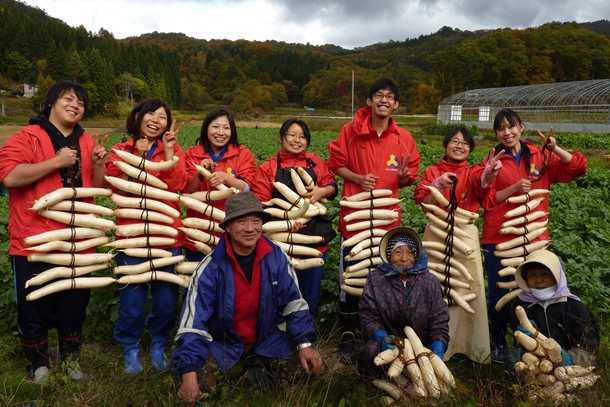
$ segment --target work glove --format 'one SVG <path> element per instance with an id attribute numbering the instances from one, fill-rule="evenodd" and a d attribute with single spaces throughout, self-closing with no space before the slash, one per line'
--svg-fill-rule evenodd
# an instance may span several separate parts
<path id="1" fill-rule="evenodd" d="M 386 331 L 381 329 L 376 331 L 373 335 L 373 339 L 377 341 L 379 343 L 381 351 L 384 351 L 388 349 L 392 349 L 396 348 L 392 344 L 393 335 L 388 335 Z"/>
<path id="2" fill-rule="evenodd" d="M 447 346 L 446 344 L 440 341 L 433 341 L 430 345 L 430 350 L 433 352 L 442 360 L 444 356 Z"/>
<path id="3" fill-rule="evenodd" d="M 517 328 L 517 330 L 531 337 L 533 336 L 533 333 L 529 331 L 520 325 L 518 325 Z M 534 320 L 530 320 L 530 322 L 535 329 L 537 326 L 537 325 Z"/>
<path id="4" fill-rule="evenodd" d="M 574 365 L 574 360 L 572 356 L 566 350 L 562 349 L 561 354 L 562 352 L 562 366 L 569 366 Z"/>
<path id="5" fill-rule="evenodd" d="M 495 149 L 492 149 L 488 157 L 488 160 L 485 166 L 484 171 L 481 177 L 481 187 L 486 188 L 493 180 L 496 177 L 502 166 L 500 158 L 504 153 L 504 149 L 497 154 L 495 154 Z"/>
<path id="6" fill-rule="evenodd" d="M 446 172 L 434 180 L 430 185 L 430 186 L 435 187 L 442 194 L 445 190 L 454 186 L 454 184 L 450 177 L 456 177 L 456 174 L 448 172 Z"/>

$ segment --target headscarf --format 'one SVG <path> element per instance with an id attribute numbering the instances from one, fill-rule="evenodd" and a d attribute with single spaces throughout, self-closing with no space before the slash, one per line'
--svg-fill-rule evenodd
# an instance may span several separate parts
<path id="1" fill-rule="evenodd" d="M 567 283 L 567 279 L 561 264 L 559 261 L 558 266 L 559 281 L 554 272 L 545 265 L 541 264 L 540 265 L 550 271 L 557 283 L 557 288 L 554 294 L 546 301 L 542 301 L 538 299 L 530 292 L 531 288 L 527 286 L 527 290 L 523 290 L 518 296 L 518 298 L 527 303 L 531 303 L 528 307 L 537 304 L 544 306 L 555 302 L 565 297 L 571 298 L 580 302 L 580 298 L 570 292 Z M 522 288 L 523 280 L 527 285 L 527 276 L 523 279 L 517 279 L 518 285 Z"/>
<path id="2" fill-rule="evenodd" d="M 397 248 L 407 244 L 415 256 L 415 263 L 411 266 L 400 269 L 396 268 L 391 263 L 383 261 L 378 268 L 386 274 L 383 275 L 387 277 L 399 274 L 408 274 L 415 275 L 424 273 L 428 271 L 428 258 L 425 252 L 423 251 L 419 253 L 417 241 L 410 235 L 405 233 L 397 233 L 389 240 L 386 251 L 388 261 L 389 260 L 393 251 Z"/>

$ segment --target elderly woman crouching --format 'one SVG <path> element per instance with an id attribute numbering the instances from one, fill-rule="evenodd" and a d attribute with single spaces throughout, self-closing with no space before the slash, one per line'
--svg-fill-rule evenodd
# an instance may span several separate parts
<path id="1" fill-rule="evenodd" d="M 405 337 L 404 330 L 405 325 L 412 327 L 421 340 L 424 346 L 432 350 L 442 359 L 449 340 L 449 314 L 447 305 L 444 300 L 441 286 L 438 280 L 428 272 L 428 257 L 422 249 L 421 239 L 413 229 L 406 227 L 399 227 L 386 232 L 380 243 L 380 253 L 383 263 L 369 274 L 361 300 L 359 313 L 362 331 L 367 340 L 359 353 L 358 368 L 362 375 L 370 377 L 384 377 L 383 367 L 374 366 L 374 359 L 379 352 L 394 347 L 391 343 L 393 336 Z"/>

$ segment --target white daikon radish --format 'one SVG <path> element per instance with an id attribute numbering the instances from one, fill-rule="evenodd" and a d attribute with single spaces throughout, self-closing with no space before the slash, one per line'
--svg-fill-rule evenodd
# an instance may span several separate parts
<path id="1" fill-rule="evenodd" d="M 153 270 L 153 269 L 165 267 L 174 264 L 178 263 L 184 260 L 183 254 L 178 256 L 174 256 L 167 258 L 162 258 L 152 259 L 138 264 L 132 265 L 119 265 L 114 268 L 114 274 L 138 274 Z"/>
<path id="2" fill-rule="evenodd" d="M 462 263 L 451 257 L 449 257 L 448 260 L 449 265 L 462 273 L 462 274 L 466 280 L 472 281 L 473 278 L 467 269 Z M 426 250 L 426 254 L 430 257 L 434 258 L 442 262 L 446 262 L 446 256 L 444 253 L 433 250 Z"/>
<path id="3" fill-rule="evenodd" d="M 346 231 L 354 231 L 358 230 L 367 229 L 374 227 L 387 226 L 397 221 L 390 219 L 391 220 L 379 219 L 372 219 L 367 221 L 358 222 L 346 225 Z"/>
<path id="4" fill-rule="evenodd" d="M 501 289 L 513 289 L 518 288 L 518 285 L 516 281 L 514 280 L 506 282 L 498 281 L 496 284 L 497 287 Z"/>
<path id="5" fill-rule="evenodd" d="M 112 191 L 106 188 L 61 188 L 45 195 L 35 202 L 31 209 L 37 211 L 51 206 L 63 200 L 88 197 L 103 196 L 112 196 Z"/>
<path id="6" fill-rule="evenodd" d="M 360 209 L 377 208 L 396 205 L 401 201 L 397 198 L 377 198 L 377 199 L 353 202 L 344 200 L 340 201 L 340 206 L 355 209 Z"/>
<path id="7" fill-rule="evenodd" d="M 443 274 L 446 272 L 446 265 L 443 263 L 429 262 L 428 267 L 431 270 L 433 270 Z M 463 274 L 459 271 L 452 267 L 449 267 L 449 273 L 452 278 L 464 278 Z"/>
<path id="8" fill-rule="evenodd" d="M 442 207 L 448 208 L 450 207 L 450 203 L 436 188 L 429 185 L 424 185 L 424 187 L 430 191 L 433 196 Z M 479 214 L 465 210 L 459 207 L 456 207 L 454 213 L 469 219 L 479 219 Z"/>
<path id="9" fill-rule="evenodd" d="M 528 243 L 538 237 L 542 235 L 548 228 L 541 228 L 532 231 L 526 234 L 502 243 L 496 245 L 496 250 L 507 250 L 515 247 L 521 245 Z"/>
<path id="10" fill-rule="evenodd" d="M 116 149 L 113 149 L 116 155 L 124 161 L 135 166 L 145 170 L 156 171 L 160 171 L 165 170 L 171 168 L 176 165 L 179 160 L 179 157 L 175 156 L 170 160 L 159 162 L 154 162 L 150 161 L 128 152 Z"/>
<path id="11" fill-rule="evenodd" d="M 368 278 L 349 278 L 344 280 L 344 283 L 350 286 L 357 287 L 364 287 L 366 283 L 367 279 Z"/>
<path id="12" fill-rule="evenodd" d="M 509 220 L 505 222 L 501 225 L 501 228 L 507 228 L 512 226 L 516 226 L 528 223 L 541 218 L 548 215 L 548 212 L 540 211 L 536 211 L 527 214 L 523 216 Z"/>
<path id="13" fill-rule="evenodd" d="M 348 273 L 364 269 L 365 268 L 373 267 L 378 265 L 382 263 L 382 259 L 379 257 L 373 257 L 375 258 L 370 258 L 350 266 L 344 270 Z"/>
<path id="14" fill-rule="evenodd" d="M 225 216 L 225 212 L 211 205 L 207 204 L 195 199 L 186 197 L 184 196 L 180 196 L 180 202 L 187 207 L 205 215 L 211 218 L 216 219 L 220 221 L 224 220 Z"/>
<path id="15" fill-rule="evenodd" d="M 511 291 L 498 300 L 498 301 L 495 306 L 496 311 L 500 311 L 505 305 L 509 303 L 517 297 L 522 291 L 521 289 L 516 289 Z"/>
<path id="16" fill-rule="evenodd" d="M 128 208 L 119 208 L 114 211 L 113 215 L 118 218 L 137 219 L 145 221 L 158 222 L 169 224 L 174 224 L 174 219 L 162 213 L 153 211 L 147 210 Z"/>
<path id="17" fill-rule="evenodd" d="M 33 277 L 26 282 L 25 288 L 41 285 L 58 278 L 70 278 L 79 277 L 92 272 L 106 269 L 110 267 L 110 263 L 100 263 L 87 266 L 77 267 L 64 267 L 62 266 L 49 269 Z"/>
<path id="18" fill-rule="evenodd" d="M 458 250 L 465 255 L 468 256 L 474 253 L 474 249 L 470 248 L 469 246 L 456 236 L 453 236 L 453 246 L 454 250 Z M 429 224 L 427 229 L 441 239 L 445 240 L 448 236 L 447 232 L 440 229 L 432 224 Z"/>
<path id="19" fill-rule="evenodd" d="M 345 222 L 350 222 L 354 220 L 365 219 L 385 219 L 396 220 L 398 217 L 398 213 L 393 210 L 389 210 L 377 209 L 373 210 L 369 209 L 370 210 L 362 210 L 351 213 L 345 216 L 344 219 Z"/>
<path id="20" fill-rule="evenodd" d="M 145 171 L 132 166 L 127 163 L 119 161 L 115 161 L 114 163 L 121 171 L 127 175 L 132 178 L 143 182 L 154 187 L 164 190 L 168 190 L 168 185 L 160 179 Z"/>
<path id="21" fill-rule="evenodd" d="M 157 249 L 148 247 L 150 248 L 129 248 L 116 251 L 122 252 L 131 257 L 146 258 L 172 257 L 173 253 L 169 251 L 162 249 Z"/>
<path id="22" fill-rule="evenodd" d="M 393 193 L 393 191 L 389 189 L 377 189 L 375 190 L 362 192 L 345 198 L 347 201 L 354 202 L 366 200 L 370 200 L 372 198 L 377 198 L 387 196 L 391 196 Z"/>
<path id="23" fill-rule="evenodd" d="M 189 238 L 189 240 L 195 247 L 198 251 L 206 255 L 210 253 L 211 253 L 212 249 L 211 247 L 204 243 L 196 240 L 190 240 Z"/>
<path id="24" fill-rule="evenodd" d="M 224 231 L 217 225 L 219 224 L 209 219 L 193 218 L 186 218 L 182 220 L 183 225 L 187 227 L 209 231 L 222 233 Z"/>
<path id="25" fill-rule="evenodd" d="M 494 256 L 501 258 L 511 258 L 519 256 L 526 256 L 534 251 L 542 249 L 546 247 L 550 244 L 550 240 L 542 240 L 537 242 L 507 250 L 499 251 L 494 251 Z"/>
<path id="26" fill-rule="evenodd" d="M 342 245 L 342 248 L 347 247 L 354 246 L 365 239 L 369 238 L 373 236 L 381 237 L 385 235 L 388 231 L 381 229 L 370 229 L 358 233 L 350 238 L 345 240 Z"/>
<path id="27" fill-rule="evenodd" d="M 41 216 L 72 226 L 87 227 L 96 228 L 104 230 L 111 230 L 115 228 L 115 224 L 113 221 L 97 217 L 97 216 L 89 214 L 75 214 L 66 212 L 44 209 L 38 212 Z"/>
<path id="28" fill-rule="evenodd" d="M 211 191 L 213 190 L 205 191 L 197 191 L 187 196 L 191 197 L 191 198 L 199 200 L 203 202 L 215 201 L 225 199 L 239 192 L 239 190 L 233 187 L 230 187 L 225 190 L 221 190 Z"/>
<path id="29" fill-rule="evenodd" d="M 214 246 L 218 244 L 219 238 L 211 234 L 205 232 L 199 229 L 185 228 L 180 227 L 179 229 L 183 232 L 190 238 L 206 244 L 209 244 Z"/>
<path id="30" fill-rule="evenodd" d="M 352 247 L 349 254 L 350 256 L 354 256 L 361 252 L 363 250 L 372 246 L 377 246 L 379 245 L 382 238 L 380 237 L 370 237 L 363 240 L 359 242 L 359 243 Z"/>
<path id="31" fill-rule="evenodd" d="M 104 236 L 76 242 L 58 241 L 53 241 L 42 244 L 37 246 L 26 248 L 28 250 L 39 252 L 61 251 L 66 252 L 78 252 L 94 247 L 100 246 L 109 242 L 111 240 L 107 237 Z"/>
<path id="32" fill-rule="evenodd" d="M 54 230 L 27 237 L 23 240 L 26 245 L 33 245 L 52 241 L 69 240 L 75 240 L 100 237 L 104 235 L 105 231 L 95 228 L 66 228 L 64 229 Z"/>
<path id="33" fill-rule="evenodd" d="M 51 210 L 61 211 L 80 212 L 100 214 L 102 215 L 111 216 L 113 215 L 113 211 L 106 207 L 94 204 L 78 201 L 69 201 L 64 200 L 57 203 L 47 208 Z"/>
<path id="34" fill-rule="evenodd" d="M 526 260 L 525 257 L 513 257 L 515 258 L 510 258 L 502 259 L 500 262 L 502 266 L 507 267 L 517 267 L 522 264 Z"/>
<path id="35" fill-rule="evenodd" d="M 513 276 L 516 274 L 516 268 L 514 267 L 505 267 L 498 272 L 498 276 L 502 277 Z"/>
<path id="36" fill-rule="evenodd" d="M 316 185 L 312 178 L 303 167 L 297 167 L 296 170 L 302 181 L 306 187 L 308 186 L 312 187 Z M 328 203 L 328 202 L 326 198 L 322 198 L 318 201 L 325 204 Z"/>
<path id="37" fill-rule="evenodd" d="M 172 246 L 176 243 L 176 239 L 170 238 L 160 237 L 156 237 L 141 237 L 125 239 L 116 240 L 104 245 L 105 247 L 122 248 L 141 248 L 147 246 Z"/>
<path id="38" fill-rule="evenodd" d="M 402 395 L 402 391 L 396 386 L 388 382 L 381 380 L 375 379 L 372 383 L 374 386 L 386 392 L 395 400 L 399 400 Z"/>
<path id="39" fill-rule="evenodd" d="M 310 207 L 310 203 L 309 199 L 305 199 L 303 205 L 299 209 L 295 210 L 288 210 L 288 211 L 275 208 L 265 208 L 264 211 L 268 213 L 272 216 L 276 218 L 283 219 L 294 219 L 305 216 Z"/>
<path id="40" fill-rule="evenodd" d="M 357 288 L 346 285 L 341 285 L 341 290 L 352 296 L 361 297 L 363 292 L 363 289 L 361 288 Z"/>
<path id="41" fill-rule="evenodd" d="M 303 244 L 309 244 L 313 245 L 318 244 L 322 244 L 325 238 L 321 236 L 313 236 L 296 233 L 282 232 L 276 232 L 274 233 L 266 233 L 265 236 L 271 240 L 288 243 Z"/>
<path id="42" fill-rule="evenodd" d="M 517 216 L 523 215 L 532 211 L 538 207 L 544 198 L 545 197 L 539 197 L 527 203 L 515 208 L 512 210 L 506 212 L 504 216 L 506 218 L 511 218 Z"/>
<path id="43" fill-rule="evenodd" d="M 316 249 L 304 246 L 296 245 L 289 244 L 280 242 L 275 242 L 285 253 L 291 256 L 299 256 L 318 257 L 322 257 L 322 253 Z"/>
<path id="44" fill-rule="evenodd" d="M 118 194 L 112 194 L 110 197 L 111 201 L 119 207 L 145 209 L 161 212 L 173 218 L 177 218 L 181 216 L 180 212 L 172 207 L 164 203 L 154 199 L 128 197 Z"/>
<path id="45" fill-rule="evenodd" d="M 436 226 L 440 229 L 445 231 L 449 234 L 450 225 L 446 222 L 435 215 L 429 212 L 424 215 L 430 220 L 430 222 Z M 464 238 L 470 238 L 469 234 L 463 230 L 458 228 L 453 228 L 453 235 Z"/>
<path id="46" fill-rule="evenodd" d="M 109 277 L 83 277 L 79 278 L 55 281 L 39 289 L 32 292 L 26 296 L 26 301 L 33 301 L 54 293 L 74 289 L 87 289 L 104 287 L 115 283 L 116 279 Z"/>
<path id="47" fill-rule="evenodd" d="M 193 163 L 198 172 L 202 175 L 207 179 L 210 177 L 212 173 L 203 167 Z M 223 191 L 229 189 L 227 186 L 221 183 L 221 184 L 216 185 L 215 188 L 220 191 Z"/>
<path id="48" fill-rule="evenodd" d="M 131 237 L 141 235 L 166 235 L 174 237 L 178 237 L 178 231 L 172 227 L 164 225 L 160 225 L 152 223 L 139 223 L 137 224 L 129 224 L 116 227 L 115 232 L 115 236 Z"/>
<path id="49" fill-rule="evenodd" d="M 362 260 L 366 258 L 378 256 L 379 254 L 379 246 L 374 246 L 376 247 L 371 247 L 363 250 L 357 254 L 353 256 L 352 255 L 348 255 L 344 257 L 345 261 L 350 262 L 352 262 Z"/>
<path id="50" fill-rule="evenodd" d="M 119 190 L 149 198 L 152 198 L 170 201 L 178 202 L 180 197 L 177 193 L 170 192 L 165 190 L 139 183 L 125 180 L 117 177 L 105 176 L 106 181 Z"/>
<path id="51" fill-rule="evenodd" d="M 524 235 L 535 230 L 542 229 L 546 231 L 546 227 L 548 223 L 548 220 L 538 222 L 533 222 L 528 224 L 523 227 L 517 228 L 513 227 L 503 228 L 499 230 L 500 235 L 507 234 Z"/>
<path id="52" fill-rule="evenodd" d="M 442 273 L 437 272 L 433 270 L 429 270 L 429 272 L 437 278 L 441 284 L 445 285 L 449 284 L 451 288 L 458 288 L 471 289 L 471 285 L 455 278 L 450 278 L 447 282 L 447 276 Z"/>
<path id="53" fill-rule="evenodd" d="M 407 338 L 403 340 L 403 357 L 406 363 L 405 370 L 408 376 L 411 380 L 413 384 L 413 391 L 416 396 L 426 397 L 428 393 L 426 389 L 426 385 L 424 383 L 421 370 L 418 363 L 411 363 L 415 360 L 415 355 L 410 341 Z"/>
<path id="54" fill-rule="evenodd" d="M 440 388 L 432 365 L 427 354 L 426 348 L 424 348 L 419 338 L 413 329 L 409 326 L 405 326 L 404 331 L 413 348 L 414 353 L 422 373 L 422 378 L 429 395 L 435 398 L 440 397 Z"/>
<path id="55" fill-rule="evenodd" d="M 181 262 L 175 266 L 175 272 L 181 274 L 187 274 L 192 275 L 197 266 L 198 266 L 199 262 Z"/>
<path id="56" fill-rule="evenodd" d="M 450 216 L 450 213 L 441 208 L 436 205 L 422 203 L 422 206 L 427 210 L 435 214 L 439 218 L 447 222 Z M 474 223 L 474 219 L 465 218 L 457 216 L 454 216 L 454 224 L 458 224 L 465 225 Z"/>
<path id="57" fill-rule="evenodd" d="M 515 204 L 516 203 L 525 203 L 530 201 L 532 197 L 549 194 L 550 192 L 549 190 L 545 189 L 534 189 L 522 195 L 510 197 L 506 199 L 506 202 Z"/>
<path id="58" fill-rule="evenodd" d="M 324 262 L 321 258 L 317 258 L 299 259 L 291 258 L 291 261 L 293 265 L 296 270 L 304 270 L 317 267 L 321 267 L 324 266 Z"/>
<path id="59" fill-rule="evenodd" d="M 442 253 L 445 253 L 447 249 L 447 243 L 443 241 L 444 242 L 428 241 L 423 241 L 422 243 L 426 252 L 430 249 L 431 250 L 435 250 Z M 455 250 L 453 254 L 453 257 L 464 259 L 473 259 L 475 258 L 473 254 L 467 256 L 460 252 Z"/>
<path id="60" fill-rule="evenodd" d="M 141 284 L 153 281 L 162 281 L 175 284 L 180 286 L 184 288 L 188 288 L 190 277 L 188 276 L 182 276 L 171 273 L 159 271 L 151 271 L 140 274 L 123 276 L 117 280 L 118 283 L 126 285 L 133 284 Z"/>
<path id="61" fill-rule="evenodd" d="M 471 314 L 475 314 L 475 310 L 466 302 L 456 290 L 449 288 L 448 291 L 451 298 L 454 303 L 462 308 L 466 312 Z"/>
<path id="62" fill-rule="evenodd" d="M 353 278 L 357 278 L 368 277 L 369 274 L 371 270 L 371 268 L 368 268 L 364 269 L 349 273 L 345 273 L 341 274 L 341 277 L 344 282 L 347 279 Z"/>
<path id="63" fill-rule="evenodd" d="M 27 256 L 29 262 L 43 262 L 60 265 L 69 266 L 85 266 L 93 264 L 104 263 L 111 261 L 113 255 L 109 253 L 76 254 L 72 253 L 59 254 L 55 253 L 49 254 L 31 254 Z"/>
<path id="64" fill-rule="evenodd" d="M 292 230 L 296 222 L 299 222 L 305 224 L 310 221 L 310 218 L 298 218 L 300 219 L 291 220 L 271 221 L 264 224 L 263 223 L 262 232 L 265 233 L 286 232 Z"/>

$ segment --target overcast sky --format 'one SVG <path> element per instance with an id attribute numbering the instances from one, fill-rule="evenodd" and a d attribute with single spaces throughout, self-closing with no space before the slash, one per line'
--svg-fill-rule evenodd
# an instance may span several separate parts
<path id="1" fill-rule="evenodd" d="M 376 1 L 366 0 L 183 0 L 24 0 L 28 4 L 43 9 L 51 16 L 59 19 L 74 27 L 82 25 L 88 30 L 96 32 L 102 27 L 119 39 L 151 32 L 180 32 L 198 39 L 220 39 L 275 40 L 293 43 L 334 44 L 348 49 L 391 40 L 402 41 L 435 32 L 443 26 L 469 30 L 510 27 L 515 28 L 533 27 L 552 21 L 590 22 L 610 18 L 610 0 L 604 0 L 411 0 Z"/>

